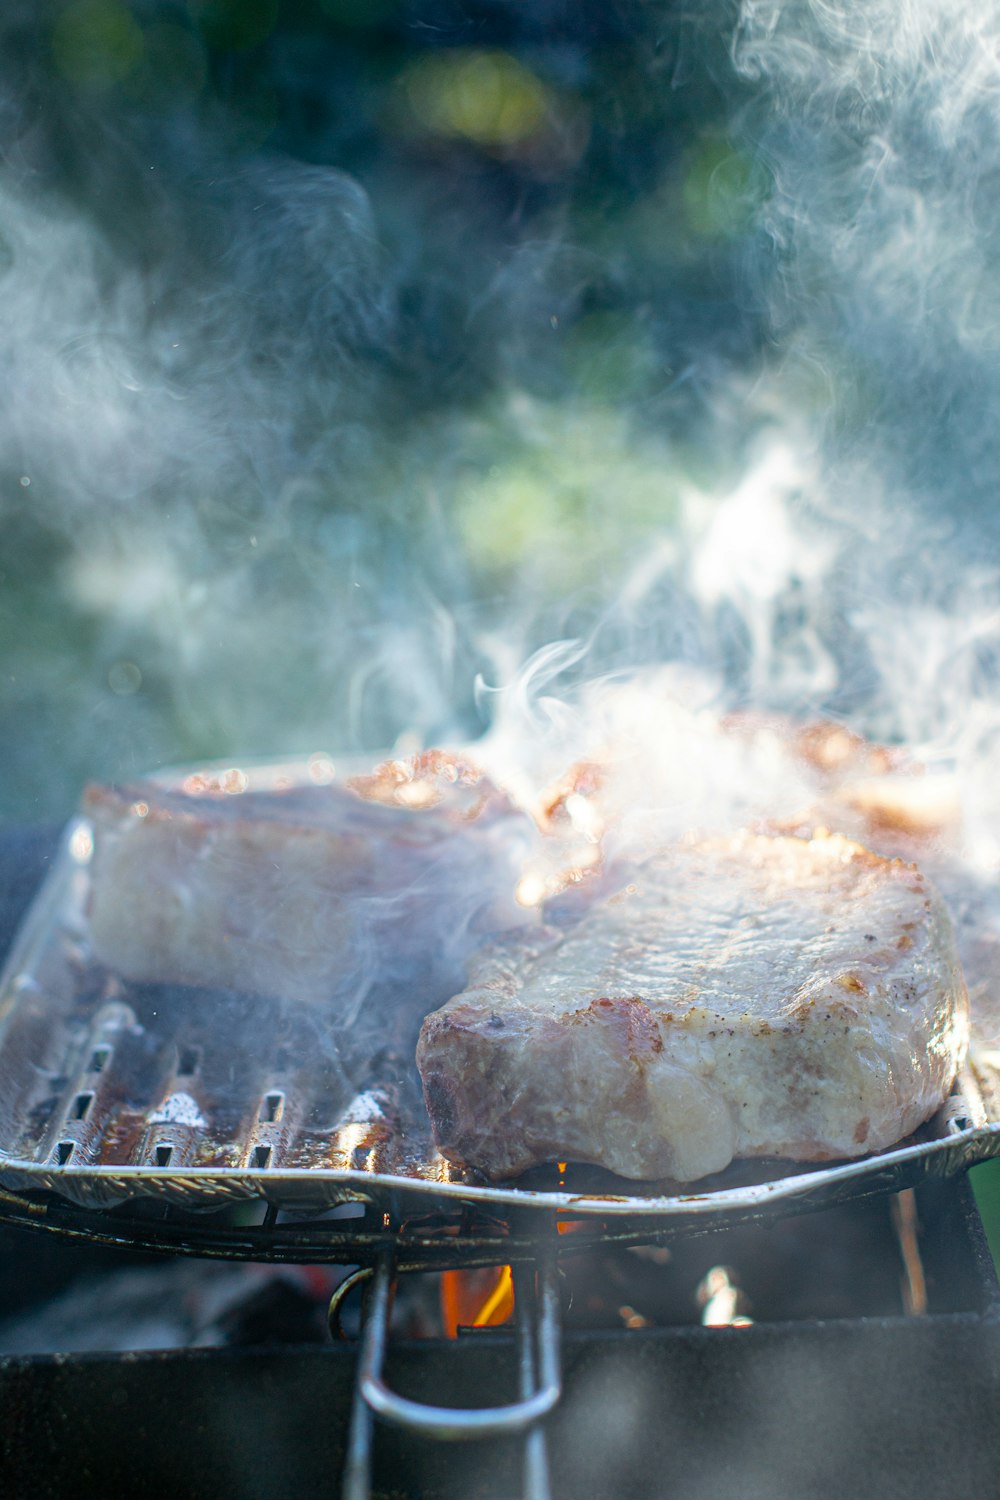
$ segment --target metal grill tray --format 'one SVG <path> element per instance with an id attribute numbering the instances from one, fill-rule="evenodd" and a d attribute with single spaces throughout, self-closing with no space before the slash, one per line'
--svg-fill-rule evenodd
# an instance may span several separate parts
<path id="1" fill-rule="evenodd" d="M 58 857 L 17 938 L 0 984 L 0 1183 L 18 1192 L 50 1191 L 91 1209 L 138 1199 L 158 1199 L 186 1209 L 216 1210 L 238 1200 L 263 1200 L 282 1208 L 318 1212 L 348 1200 L 362 1200 L 402 1216 L 477 1205 L 501 1211 L 537 1209 L 573 1217 L 694 1222 L 824 1206 L 862 1194 L 908 1188 L 928 1176 L 945 1177 L 1000 1152 L 1000 1082 L 995 1053 L 977 1049 L 950 1101 L 919 1133 L 889 1151 L 858 1160 L 811 1168 L 780 1161 L 742 1162 L 690 1189 L 674 1182 L 630 1182 L 584 1166 L 541 1169 L 509 1183 L 491 1184 L 450 1164 L 434 1149 L 412 1058 L 385 1054 L 372 1060 L 362 1087 L 347 1095 L 335 1065 L 316 1046 L 316 1009 L 282 1010 L 257 997 L 124 983 L 92 963 L 87 950 L 87 824 L 78 820 L 67 831 Z M 306 765 L 251 769 L 251 784 L 260 788 L 309 775 Z"/>

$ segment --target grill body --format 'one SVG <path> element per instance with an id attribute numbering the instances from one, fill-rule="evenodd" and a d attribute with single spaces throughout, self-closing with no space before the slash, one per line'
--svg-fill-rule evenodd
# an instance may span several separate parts
<path id="1" fill-rule="evenodd" d="M 1000 1458 L 1000 1303 L 997 1285 L 967 1182 L 960 1180 L 918 1192 L 921 1246 L 930 1291 L 927 1316 L 847 1311 L 849 1290 L 842 1292 L 835 1317 L 779 1317 L 732 1330 L 683 1325 L 627 1333 L 569 1328 L 564 1341 L 564 1397 L 547 1427 L 554 1496 L 697 1496 L 699 1500 L 775 1500 L 877 1493 L 906 1500 L 959 1492 L 992 1494 Z M 102 1356 L 19 1357 L 0 1360 L 6 1495 L 84 1500 L 120 1493 L 207 1500 L 270 1500 L 338 1492 L 357 1360 L 352 1344 L 324 1348 L 280 1347 Z M 513 1440 L 447 1448 L 384 1426 L 375 1445 L 374 1494 L 435 1500 L 495 1500 L 519 1492 L 520 1448 Z M 386 1372 L 394 1388 L 411 1397 L 460 1406 L 470 1399 L 503 1405 L 516 1387 L 516 1349 L 511 1335 L 494 1329 L 452 1341 L 394 1341 Z M 885 1205 L 876 1199 L 824 1214 L 823 1236 L 838 1235 L 845 1246 L 873 1240 L 874 1258 L 855 1260 L 857 1309 L 888 1306 L 899 1260 L 882 1265 L 886 1246 L 877 1246 Z M 7 1229 L 0 1245 L 9 1274 L 19 1264 L 23 1296 L 40 1298 L 72 1269 L 121 1261 L 116 1252 L 67 1246 Z M 684 1253 L 707 1264 L 716 1257 L 744 1264 L 753 1239 L 763 1267 L 772 1230 L 757 1228 L 691 1242 Z M 768 1308 L 781 1313 L 780 1284 Z"/>

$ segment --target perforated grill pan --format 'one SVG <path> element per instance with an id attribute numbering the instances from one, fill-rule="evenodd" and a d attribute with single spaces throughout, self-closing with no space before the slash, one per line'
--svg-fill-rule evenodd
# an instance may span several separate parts
<path id="1" fill-rule="evenodd" d="M 778 1161 L 741 1162 L 690 1190 L 672 1182 L 628 1182 L 590 1167 L 546 1168 L 506 1184 L 488 1183 L 448 1163 L 435 1151 L 412 1060 L 385 1049 L 351 1089 L 315 1042 L 315 1012 L 277 1011 L 263 1000 L 217 992 L 125 984 L 91 961 L 85 919 L 89 877 L 85 823 L 73 823 L 10 953 L 0 985 L 0 1183 L 17 1192 L 51 1191 L 90 1209 L 151 1197 L 190 1209 L 215 1210 L 235 1200 L 264 1199 L 283 1208 L 319 1210 L 347 1200 L 365 1200 L 399 1213 L 459 1210 L 463 1203 L 588 1217 L 691 1221 L 722 1215 L 736 1219 L 796 1208 L 827 1206 L 850 1197 L 911 1186 L 928 1176 L 948 1176 L 1000 1151 L 1000 1058 L 980 1044 L 947 1105 L 916 1136 L 877 1156 L 814 1168 Z M 250 772 L 265 786 L 278 768 Z M 282 767 L 282 775 L 307 775 L 306 767 Z"/>

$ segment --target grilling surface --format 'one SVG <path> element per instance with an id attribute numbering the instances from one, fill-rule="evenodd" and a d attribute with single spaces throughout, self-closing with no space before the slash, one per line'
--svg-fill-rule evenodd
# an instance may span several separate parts
<path id="1" fill-rule="evenodd" d="M 141 1196 L 164 1197 L 185 1205 L 211 1207 L 235 1198 L 267 1198 L 271 1203 L 322 1206 L 353 1198 L 451 1204 L 471 1201 L 599 1214 L 653 1213 L 670 1216 L 757 1213 L 793 1199 L 832 1201 L 877 1187 L 902 1186 L 960 1169 L 1000 1149 L 992 1072 L 979 1065 L 937 1117 L 901 1146 L 864 1160 L 809 1169 L 783 1161 L 738 1163 L 687 1192 L 671 1181 L 629 1183 L 595 1167 L 541 1167 L 512 1183 L 488 1185 L 473 1172 L 445 1162 L 433 1144 L 412 1056 L 387 1048 L 349 1072 L 319 1045 L 320 1016 L 305 1009 L 278 1008 L 262 998 L 186 988 L 125 984 L 89 959 L 84 916 L 88 876 L 78 825 L 72 830 L 10 958 L 0 997 L 0 1178 L 14 1189 L 49 1189 L 93 1207 Z"/>

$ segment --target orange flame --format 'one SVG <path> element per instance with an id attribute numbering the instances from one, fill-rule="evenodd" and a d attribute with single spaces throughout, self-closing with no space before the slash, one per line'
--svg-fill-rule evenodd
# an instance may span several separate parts
<path id="1" fill-rule="evenodd" d="M 444 1271 L 441 1278 L 441 1309 L 443 1329 L 446 1337 L 455 1338 L 460 1327 L 484 1327 L 501 1325 L 510 1318 L 514 1307 L 513 1284 L 510 1265 L 474 1271 Z"/>

